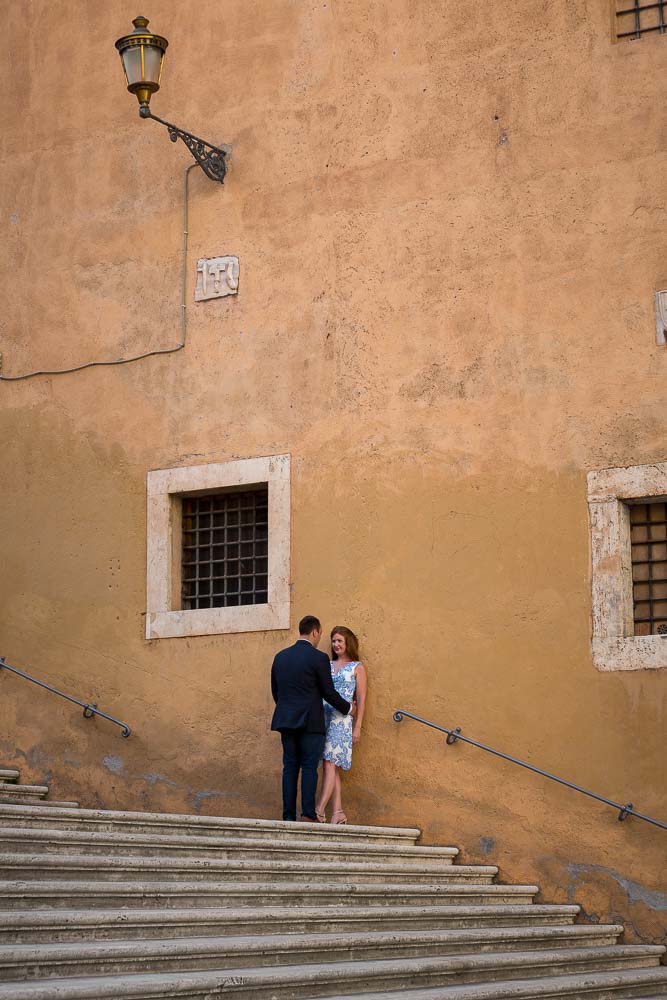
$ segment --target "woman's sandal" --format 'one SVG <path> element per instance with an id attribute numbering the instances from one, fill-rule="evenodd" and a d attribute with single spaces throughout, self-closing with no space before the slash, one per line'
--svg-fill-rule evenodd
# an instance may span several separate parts
<path id="1" fill-rule="evenodd" d="M 347 817 L 345 813 L 341 810 L 333 813 L 331 820 L 331 824 L 336 825 L 343 825 L 347 824 Z"/>
<path id="2" fill-rule="evenodd" d="M 325 813 L 323 813 L 316 811 L 316 816 L 319 823 L 325 823 L 327 822 Z"/>

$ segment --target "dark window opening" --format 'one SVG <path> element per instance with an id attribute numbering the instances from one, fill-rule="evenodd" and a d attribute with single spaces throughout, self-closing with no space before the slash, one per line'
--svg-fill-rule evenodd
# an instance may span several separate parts
<path id="1" fill-rule="evenodd" d="M 660 500 L 629 505 L 632 559 L 634 622 L 635 635 L 665 634 L 667 623 L 667 502 Z"/>
<path id="2" fill-rule="evenodd" d="M 667 0 L 616 0 L 616 39 L 633 38 L 638 39 L 644 34 L 655 32 L 665 33 L 667 29 L 666 14 Z"/>
<path id="3" fill-rule="evenodd" d="M 268 484 L 243 491 L 229 491 L 203 496 L 184 497 L 182 512 L 182 606 L 184 610 L 262 604 L 268 603 Z"/>

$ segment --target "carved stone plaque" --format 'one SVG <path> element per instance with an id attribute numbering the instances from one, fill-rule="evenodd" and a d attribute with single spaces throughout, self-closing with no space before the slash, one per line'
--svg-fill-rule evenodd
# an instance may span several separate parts
<path id="1" fill-rule="evenodd" d="M 197 269 L 197 279 L 195 291 L 195 301 L 202 301 L 214 298 L 218 298 L 237 293 L 239 280 L 239 258 L 232 256 L 224 256 L 207 259 L 203 258 L 198 260 Z"/>
<path id="2" fill-rule="evenodd" d="M 667 290 L 660 290 L 655 293 L 656 323 L 656 339 L 658 344 L 663 345 L 667 344 Z"/>

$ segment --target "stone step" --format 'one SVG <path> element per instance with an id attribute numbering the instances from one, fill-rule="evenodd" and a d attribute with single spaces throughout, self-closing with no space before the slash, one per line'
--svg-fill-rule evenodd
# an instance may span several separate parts
<path id="1" fill-rule="evenodd" d="M 460 986 L 449 986 L 394 992 L 359 993 L 329 996 L 329 1000 L 538 1000 L 552 998 L 568 998 L 572 1000 L 626 1000 L 631 997 L 640 1000 L 663 1000 L 667 993 L 667 982 L 663 971 L 655 969 L 641 969 L 618 972 L 567 975 L 537 980 L 518 980 Z M 651 989 L 651 996 L 646 993 L 646 989 Z M 183 994 L 173 993 L 171 997 Z"/>
<path id="2" fill-rule="evenodd" d="M 623 929 L 620 925 L 574 925 L 562 926 L 416 931 L 362 931 L 333 934 L 295 934 L 189 938 L 58 944 L 29 944 L 0 946 L 0 980 L 20 980 L 41 977 L 97 975 L 234 968 L 359 961 L 480 954 L 608 947 L 615 944 Z"/>
<path id="3" fill-rule="evenodd" d="M 305 861 L 237 860 L 211 858 L 109 857 L 82 855 L 64 855 L 4 853 L 0 855 L 0 879 L 76 880 L 94 878 L 99 881 L 146 880 L 232 881 L 291 882 L 325 879 L 331 882 L 380 883 L 387 884 L 394 880 L 413 884 L 458 883 L 487 884 L 493 881 L 498 871 L 496 866 L 474 866 L 401 863 L 397 864 L 372 861 L 336 862 Z"/>
<path id="4" fill-rule="evenodd" d="M 18 782 L 20 775 L 18 770 L 11 768 L 0 768 L 0 782 L 7 783 Z"/>
<path id="5" fill-rule="evenodd" d="M 284 908 L 199 908 L 194 909 L 34 910 L 0 912 L 0 943 L 58 942 L 97 940 L 113 940 L 131 937 L 145 939 L 192 936 L 196 937 L 285 933 L 300 934 L 347 932 L 355 930 L 411 930 L 530 926 L 571 926 L 580 912 L 577 905 L 512 904 L 453 906 L 346 906 L 295 907 L 286 912 Z"/>
<path id="6" fill-rule="evenodd" d="M 537 1000 L 562 997 L 574 1000 L 623 1000 L 630 997 L 639 1000 L 663 1000 L 667 993 L 667 979 L 663 970 L 654 968 L 617 972 L 567 975 L 536 980 L 517 980 L 459 986 L 449 986 L 394 992 L 359 993 L 329 996 L 329 1000 Z M 652 992 L 662 986 L 662 992 Z M 646 992 L 646 988 L 652 991 L 649 996 Z"/>
<path id="7" fill-rule="evenodd" d="M 421 831 L 413 828 L 370 827 L 366 826 L 320 824 L 254 819 L 87 809 L 87 808 L 49 810 L 48 816 L 19 805 L 0 805 L 0 824 L 38 829 L 39 825 L 63 829 L 118 831 L 133 833 L 151 833 L 223 837 L 273 839 L 304 839 L 309 843 L 324 839 L 342 844 L 363 843 L 386 844 L 416 844 Z"/>
<path id="8" fill-rule="evenodd" d="M 12 781 L 0 781 L 0 802 L 9 804 L 18 803 L 25 804 L 32 801 L 44 799 L 48 792 L 48 787 L 39 785 L 22 785 Z"/>
<path id="9" fill-rule="evenodd" d="M 644 977 L 626 977 L 626 984 L 667 987 L 667 969 L 658 966 L 664 949 L 657 946 L 617 946 L 610 947 L 483 954 L 464 954 L 442 958 L 411 958 L 259 968 L 255 967 L 221 968 L 204 971 L 48 979 L 42 982 L 8 982 L 0 985 L 0 998 L 20 1000 L 102 1000 L 127 997 L 146 998 L 187 996 L 191 1000 L 210 1000 L 215 996 L 251 998 L 255 1000 L 291 1000 L 332 996 L 347 997 L 367 993 L 369 1000 L 377 1000 L 380 990 L 402 991 L 430 986 L 466 986 L 458 992 L 461 999 L 472 1000 L 470 985 L 489 981 L 497 989 L 500 980 L 520 980 L 577 975 L 580 981 L 580 996 L 584 996 L 583 983 L 595 981 L 591 973 L 615 973 L 618 984 L 621 972 L 642 969 Z M 533 993 L 523 993 L 526 998 L 540 996 L 536 988 Z M 646 975 L 653 968 L 653 978 Z"/>
<path id="10" fill-rule="evenodd" d="M 79 803 L 74 801 L 62 801 L 47 799 L 37 800 L 30 802 L 26 802 L 26 806 L 33 807 L 37 806 L 61 809 L 63 808 L 70 809 L 76 809 L 80 808 Z"/>
<path id="11" fill-rule="evenodd" d="M 426 884 L 331 882 L 208 882 L 147 881 L 141 882 L 28 880 L 0 882 L 0 896 L 6 909 L 120 907 L 134 908 L 239 907 L 264 905 L 291 908 L 303 904 L 309 906 L 342 906 L 455 905 L 530 904 L 538 891 L 537 885 L 483 885 L 452 883 Z"/>
<path id="12" fill-rule="evenodd" d="M 21 851 L 43 852 L 49 854 L 61 853 L 131 857 L 140 857 L 192 855 L 231 858 L 267 859 L 336 861 L 345 863 L 363 860 L 419 862 L 451 866 L 459 851 L 453 847 L 423 847 L 410 844 L 342 843 L 326 838 L 309 840 L 261 838 L 242 838 L 151 833 L 139 834 L 115 831 L 80 830 L 0 826 L 0 852 Z"/>

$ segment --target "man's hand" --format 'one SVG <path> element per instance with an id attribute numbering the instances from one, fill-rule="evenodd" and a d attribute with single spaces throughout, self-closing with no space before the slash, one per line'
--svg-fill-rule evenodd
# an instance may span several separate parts
<path id="1" fill-rule="evenodd" d="M 356 702 L 352 701 L 350 704 L 349 716 L 353 718 L 354 718 L 356 711 Z"/>

